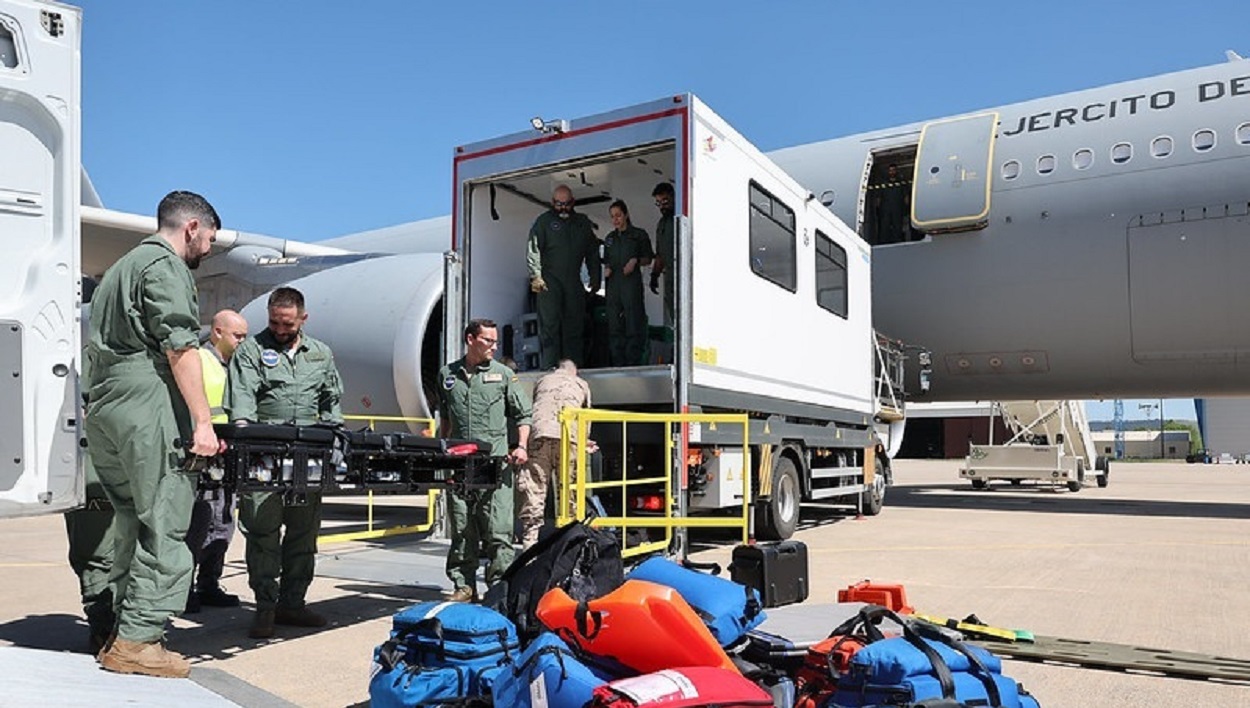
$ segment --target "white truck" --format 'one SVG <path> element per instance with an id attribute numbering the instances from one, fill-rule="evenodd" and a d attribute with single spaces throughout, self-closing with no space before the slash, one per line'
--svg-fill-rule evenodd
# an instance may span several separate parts
<path id="1" fill-rule="evenodd" d="M 652 189 L 662 181 L 673 186 L 676 199 L 676 327 L 652 327 L 650 364 L 620 368 L 582 366 L 596 408 L 651 412 L 748 413 L 757 532 L 760 537 L 786 538 L 796 529 L 801 500 L 837 500 L 859 506 L 868 515 L 880 512 L 890 478 L 889 452 L 902 433 L 902 383 L 879 374 L 896 370 L 899 347 L 880 348 L 871 323 L 871 248 L 824 206 L 694 96 L 685 94 L 575 120 L 533 120 L 530 130 L 454 149 L 453 248 L 447 255 L 444 334 L 445 361 L 463 355 L 462 331 L 471 317 L 486 317 L 501 324 L 501 355 L 513 356 L 521 370 L 536 368 L 535 319 L 526 266 L 527 234 L 536 217 L 547 209 L 558 184 L 572 189 L 578 210 L 594 222 L 600 240 L 611 230 L 607 207 L 617 198 L 626 201 L 634 224 L 654 236 L 658 212 L 653 206 Z M 717 456 L 685 454 L 715 447 L 723 460 L 742 453 L 742 431 L 691 424 L 684 430 L 677 466 L 687 466 L 676 477 L 683 507 L 706 510 L 742 506 L 741 492 L 722 483 L 725 476 L 708 472 Z M 607 425 L 593 434 L 608 457 L 626 455 L 630 467 L 664 468 L 664 439 L 630 440 L 626 450 Z M 661 297 L 645 291 L 645 305 L 650 323 L 664 322 Z M 588 330 L 592 350 L 604 331 Z"/>

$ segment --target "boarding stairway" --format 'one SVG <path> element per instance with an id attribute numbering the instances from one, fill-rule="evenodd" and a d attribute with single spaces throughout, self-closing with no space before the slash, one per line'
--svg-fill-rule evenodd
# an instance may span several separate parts
<path id="1" fill-rule="evenodd" d="M 990 480 L 1004 479 L 1016 484 L 1027 478 L 1066 486 L 1072 491 L 1078 491 L 1083 486 L 1087 473 L 1095 476 L 1099 487 L 1107 486 L 1108 461 L 1097 455 L 1083 404 L 1072 400 L 997 401 L 992 406 L 1012 435 L 1003 444 L 994 444 L 992 437 L 989 445 L 972 445 L 965 466 L 959 474 L 971 480 L 975 488 L 984 488 Z"/>

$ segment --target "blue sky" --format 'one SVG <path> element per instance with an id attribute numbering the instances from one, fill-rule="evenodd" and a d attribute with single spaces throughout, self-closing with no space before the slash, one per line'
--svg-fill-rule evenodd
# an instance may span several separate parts
<path id="1" fill-rule="evenodd" d="M 762 149 L 771 149 L 1223 61 L 1226 48 L 1250 55 L 1243 2 L 1056 2 L 1037 4 L 991 2 L 661 2 L 646 0 L 610 3 L 432 2 L 381 0 L 366 3 L 318 2 L 83 0 L 83 160 L 107 207 L 150 214 L 159 198 L 174 187 L 200 191 L 216 205 L 228 227 L 310 241 L 447 213 L 450 202 L 450 168 L 453 146 L 524 129 L 530 116 L 575 117 L 691 90 Z M 1166 406 L 1168 417 L 1193 417 L 1178 404 Z"/>

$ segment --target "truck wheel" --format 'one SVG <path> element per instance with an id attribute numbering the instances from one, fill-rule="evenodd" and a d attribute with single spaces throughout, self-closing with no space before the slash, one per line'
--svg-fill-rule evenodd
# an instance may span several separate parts
<path id="1" fill-rule="evenodd" d="M 971 480 L 971 484 L 974 489 L 986 489 L 988 486 L 988 480 L 979 478 L 975 478 Z"/>
<path id="2" fill-rule="evenodd" d="M 883 463 L 880 457 L 876 455 L 874 481 L 872 487 L 861 493 L 861 503 L 862 513 L 867 516 L 874 516 L 880 513 L 883 506 L 887 483 L 887 479 Z"/>
<path id="3" fill-rule="evenodd" d="M 1104 456 L 1101 456 L 1096 459 L 1095 469 L 1101 473 L 1097 475 L 1096 483 L 1099 488 L 1104 488 L 1108 486 L 1109 482 L 1109 475 L 1110 459 Z"/>
<path id="4" fill-rule="evenodd" d="M 783 455 L 778 457 L 774 467 L 771 494 L 765 508 L 766 513 L 762 514 L 764 523 L 757 528 L 757 535 L 764 540 L 785 540 L 792 536 L 797 526 L 800 511 L 801 493 L 797 471 L 792 460 Z"/>
<path id="5" fill-rule="evenodd" d="M 1077 479 L 1075 480 L 1068 481 L 1067 486 L 1068 490 L 1072 492 L 1079 492 L 1083 486 L 1083 482 L 1085 474 L 1084 469 L 1084 464 L 1083 460 L 1078 460 L 1076 467 Z"/>

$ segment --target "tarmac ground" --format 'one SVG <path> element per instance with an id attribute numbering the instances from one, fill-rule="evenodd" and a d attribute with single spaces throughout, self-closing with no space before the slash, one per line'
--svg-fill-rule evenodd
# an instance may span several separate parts
<path id="1" fill-rule="evenodd" d="M 857 520 L 843 508 L 807 504 L 798 538 L 808 546 L 814 624 L 826 623 L 814 606 L 836 600 L 836 590 L 863 579 L 904 584 L 911 604 L 924 613 L 961 618 L 973 612 L 989 624 L 1031 630 L 1037 634 L 1250 659 L 1250 465 L 1189 465 L 1177 463 L 1113 463 L 1108 488 L 1088 487 L 1076 493 L 1039 486 L 997 483 L 979 492 L 957 477 L 958 461 L 897 460 L 894 483 L 880 516 Z M 66 539 L 60 516 L 0 521 L 6 539 L 0 557 L 0 705 L 365 706 L 372 648 L 385 638 L 392 613 L 414 602 L 440 598 L 449 587 L 442 571 L 446 544 L 410 535 L 322 546 L 309 603 L 331 621 L 323 630 L 280 628 L 272 640 L 247 639 L 251 608 L 241 537 L 231 546 L 224 586 L 245 599 L 241 609 L 209 609 L 174 621 L 169 646 L 193 658 L 192 678 L 186 681 L 113 675 L 98 669 L 85 653 L 86 634 L 75 579 L 65 559 Z M 1008 660 L 1004 671 L 1023 683 L 1045 708 L 1250 705 L 1250 685 Z M 359 529 L 365 516 L 361 500 L 326 499 L 325 532 Z M 693 537 L 693 559 L 728 564 L 735 539 L 730 534 L 704 531 Z M 416 523 L 424 514 L 410 497 L 381 498 L 375 507 L 375 524 Z"/>

